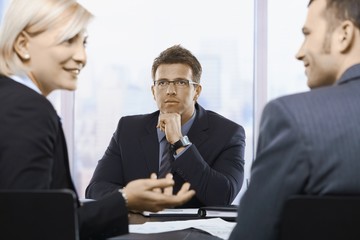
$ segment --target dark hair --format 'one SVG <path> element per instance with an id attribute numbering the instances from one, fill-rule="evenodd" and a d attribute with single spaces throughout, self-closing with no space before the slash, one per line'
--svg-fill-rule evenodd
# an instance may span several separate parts
<path id="1" fill-rule="evenodd" d="M 326 0 L 327 5 L 326 6 L 326 10 L 325 8 L 324 15 L 325 17 L 328 22 L 329 30 L 333 30 L 337 27 L 339 23 L 345 20 L 349 20 L 354 23 L 355 26 L 360 29 L 360 1 L 358 0 Z M 308 5 L 310 5 L 316 0 L 310 0 Z"/>
<path id="2" fill-rule="evenodd" d="M 200 83 L 201 74 L 202 72 L 202 68 L 200 63 L 194 55 L 188 50 L 184 48 L 179 45 L 175 45 L 160 53 L 160 55 L 156 58 L 154 60 L 152 67 L 152 77 L 154 81 L 155 79 L 155 74 L 158 67 L 162 64 L 174 64 L 179 63 L 188 65 L 192 70 L 192 73 L 193 77 L 192 81 L 199 83 Z"/>

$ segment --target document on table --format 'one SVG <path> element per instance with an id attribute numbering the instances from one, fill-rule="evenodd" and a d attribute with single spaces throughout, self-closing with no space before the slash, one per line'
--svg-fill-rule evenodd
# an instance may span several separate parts
<path id="1" fill-rule="evenodd" d="M 158 233 L 172 231 L 180 230 L 190 228 L 194 228 L 202 230 L 207 232 L 213 235 L 223 239 L 228 239 L 232 230 L 235 226 L 237 222 L 228 222 L 219 218 L 213 218 L 209 219 L 193 220 L 177 221 L 155 222 L 147 222 L 143 224 L 130 224 L 129 229 L 130 233 Z"/>

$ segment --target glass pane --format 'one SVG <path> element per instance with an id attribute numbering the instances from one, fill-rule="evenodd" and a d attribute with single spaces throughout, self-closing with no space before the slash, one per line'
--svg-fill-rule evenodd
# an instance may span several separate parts
<path id="1" fill-rule="evenodd" d="M 301 30 L 305 20 L 308 1 L 300 0 L 294 0 L 290 1 L 284 0 L 272 0 L 268 2 L 268 98 L 269 100 L 282 95 L 308 90 L 306 83 L 306 79 L 302 62 L 296 60 L 295 55 L 302 44 L 303 38 L 302 32 Z"/>
<path id="2" fill-rule="evenodd" d="M 11 0 L 0 0 L 0 24 L 1 24 L 3 16 L 5 12 L 10 1 Z"/>
<path id="3" fill-rule="evenodd" d="M 154 59 L 160 52 L 173 45 L 180 44 L 194 53 L 203 66 L 202 86 L 203 90 L 198 102 L 207 109 L 215 111 L 244 126 L 246 133 L 246 159 L 250 164 L 252 157 L 252 122 L 253 106 L 252 102 L 253 66 L 253 0 L 224 0 L 220 1 L 188 0 L 178 2 L 163 0 L 133 0 L 129 1 L 107 0 L 81 0 L 84 5 L 97 16 L 89 28 L 88 64 L 81 74 L 78 89 L 75 96 L 75 178 L 79 194 L 82 196 L 96 166 L 97 162 L 102 156 L 107 146 L 121 116 L 154 112 L 157 108 L 151 93 L 151 66 Z"/>

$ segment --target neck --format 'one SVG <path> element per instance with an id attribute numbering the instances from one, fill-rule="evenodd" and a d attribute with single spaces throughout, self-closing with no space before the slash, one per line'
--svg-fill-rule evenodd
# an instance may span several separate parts
<path id="1" fill-rule="evenodd" d="M 181 116 L 181 124 L 182 126 L 187 122 L 190 120 L 193 115 L 195 110 L 195 105 L 192 109 L 187 112 L 184 112 Z"/>
<path id="2" fill-rule="evenodd" d="M 38 82 L 32 72 L 30 72 L 29 71 L 28 76 L 33 83 L 38 87 L 42 94 L 42 95 L 47 96 L 50 92 L 51 91 L 47 91 L 44 89 L 46 88 L 42 86 L 44 85 L 41 85 L 39 81 Z"/>

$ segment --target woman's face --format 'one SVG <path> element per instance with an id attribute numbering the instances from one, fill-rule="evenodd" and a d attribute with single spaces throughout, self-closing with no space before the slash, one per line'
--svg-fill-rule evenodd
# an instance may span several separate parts
<path id="1" fill-rule="evenodd" d="M 27 39 L 27 47 L 30 57 L 26 64 L 30 68 L 29 76 L 39 88 L 45 96 L 55 89 L 75 90 L 77 86 L 77 78 L 81 70 L 86 63 L 86 54 L 85 50 L 86 36 L 83 32 L 76 35 L 58 44 L 57 38 L 63 27 L 59 26 L 48 30 L 35 36 L 25 33 L 24 34 Z"/>

